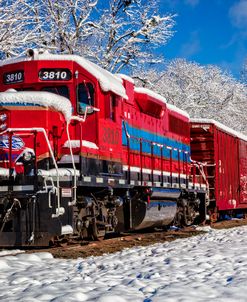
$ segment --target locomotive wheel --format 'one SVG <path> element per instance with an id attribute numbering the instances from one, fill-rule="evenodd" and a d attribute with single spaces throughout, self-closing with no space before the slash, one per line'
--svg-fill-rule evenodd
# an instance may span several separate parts
<path id="1" fill-rule="evenodd" d="M 217 210 L 217 208 L 216 208 L 211 211 L 209 211 L 210 218 L 210 222 L 213 223 L 217 222 L 219 218 L 219 214 Z"/>
<path id="2" fill-rule="evenodd" d="M 106 231 L 104 230 L 97 230 L 97 232 L 93 234 L 93 240 L 98 241 L 99 241 L 103 240 L 106 234 Z"/>
<path id="3" fill-rule="evenodd" d="M 102 225 L 100 230 L 99 227 L 98 227 L 96 222 L 96 218 L 95 217 L 92 221 L 92 239 L 97 241 L 99 240 L 103 240 L 105 236 L 106 232 L 104 225 L 103 227 Z"/>
<path id="4" fill-rule="evenodd" d="M 218 213 L 214 212 L 210 215 L 210 221 L 213 223 L 217 222 L 218 218 Z"/>
<path id="5" fill-rule="evenodd" d="M 62 247 L 66 247 L 68 244 L 68 240 L 64 238 L 59 241 L 58 242 L 58 246 Z"/>
<path id="6" fill-rule="evenodd" d="M 56 236 L 52 238 L 51 239 L 49 242 L 49 246 L 52 247 L 66 247 L 68 244 L 68 238 L 60 237 Z"/>
<path id="7" fill-rule="evenodd" d="M 174 225 L 178 227 L 182 227 L 185 226 L 184 216 L 183 213 L 179 212 L 176 214 L 176 217 L 174 221 Z"/>

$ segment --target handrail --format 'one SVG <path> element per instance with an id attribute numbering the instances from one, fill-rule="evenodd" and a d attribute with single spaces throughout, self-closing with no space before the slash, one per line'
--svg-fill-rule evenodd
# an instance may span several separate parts
<path id="1" fill-rule="evenodd" d="M 171 147 L 164 144 L 158 143 L 145 139 L 146 138 L 137 137 L 133 135 L 129 134 L 129 133 L 126 126 L 126 122 L 124 120 L 123 122 L 124 128 L 127 139 L 127 143 L 128 153 L 130 152 L 130 139 L 135 139 L 133 140 L 139 141 L 140 145 L 141 167 L 141 179 L 142 177 L 142 168 L 143 170 L 142 163 L 142 143 L 144 142 L 149 143 L 151 147 L 151 151 L 152 167 L 151 169 L 152 173 L 152 184 L 154 183 L 153 179 L 154 179 L 153 173 L 154 169 L 153 161 L 155 157 L 154 154 L 153 150 L 154 146 L 156 146 L 160 147 L 161 151 L 161 166 L 162 184 L 163 182 L 163 159 L 164 161 L 163 153 L 162 149 L 166 148 L 170 151 L 169 158 L 168 158 L 170 162 L 170 183 L 171 187 L 173 184 L 172 177 L 173 173 L 172 168 L 172 161 L 173 163 L 172 156 L 172 151 L 177 151 L 178 153 L 178 165 L 179 185 L 181 185 L 181 162 L 180 153 L 182 152 L 186 154 L 188 151 L 181 150 L 178 148 Z M 186 170 L 188 169 L 187 164 L 188 166 L 187 158 L 186 160 Z M 128 164 L 130 170 L 130 161 Z M 187 176 L 187 170 L 186 172 L 186 178 Z M 183 160 L 183 164 L 184 166 L 184 161 Z M 183 168 L 183 173 L 184 171 L 184 167 Z"/>
<path id="2" fill-rule="evenodd" d="M 100 109 L 90 106 L 86 106 L 86 109 L 83 117 L 82 118 L 79 116 L 71 116 L 70 121 L 66 123 L 66 130 L 68 139 L 69 147 L 71 158 L 72 165 L 74 172 L 74 183 L 73 190 L 74 188 L 73 201 L 69 204 L 72 205 L 76 204 L 77 194 L 77 178 L 76 169 L 72 147 L 69 131 L 69 126 L 72 121 L 83 122 L 85 122 L 87 117 L 88 110 L 91 109 L 94 111 L 98 112 Z M 82 144 L 81 137 L 82 131 L 80 128 L 80 153 L 81 151 L 81 142 Z M 81 168 L 80 166 L 80 170 L 81 172 Z"/>
<path id="3" fill-rule="evenodd" d="M 74 172 L 74 183 L 73 190 L 74 188 L 73 200 L 71 204 L 71 205 L 75 205 L 76 203 L 77 193 L 77 189 L 76 172 L 76 168 L 75 164 L 74 157 L 73 153 L 72 148 L 70 137 L 69 130 L 69 123 L 67 123 L 66 126 L 66 130 L 69 144 L 69 148 L 70 152 L 72 165 Z"/>
<path id="4" fill-rule="evenodd" d="M 133 135 L 129 134 L 125 121 L 123 121 L 124 128 L 125 134 L 127 138 L 127 143 L 128 153 L 130 153 L 130 139 L 134 139 L 140 143 L 140 156 L 142 157 L 142 143 L 145 142 L 150 144 L 151 148 L 151 154 L 152 162 L 154 158 L 155 158 L 153 150 L 152 150 L 154 146 L 156 146 L 160 147 L 161 151 L 161 157 L 160 155 L 161 161 L 161 173 L 162 183 L 164 183 L 163 176 L 164 171 L 163 168 L 163 162 L 164 158 L 162 149 L 166 148 L 167 150 L 168 148 L 170 155 L 169 153 L 170 169 L 170 183 L 171 187 L 173 185 L 172 176 L 174 172 L 172 170 L 172 151 L 177 151 L 178 153 L 178 169 L 179 181 L 179 185 L 181 185 L 181 158 L 180 154 L 181 152 L 185 154 L 189 153 L 187 152 L 189 151 L 181 150 L 178 148 L 171 147 L 164 144 L 154 142 L 141 137 L 137 137 Z M 188 158 L 186 155 L 186 182 L 188 182 Z M 153 173 L 154 169 L 154 165 L 152 163 L 152 169 L 151 167 L 152 175 L 152 184 L 154 178 Z M 130 174 L 130 155 L 128 155 L 129 160 L 128 164 L 129 172 Z M 142 159 L 141 160 L 141 178 L 142 176 Z M 183 173 L 184 171 L 184 165 L 183 167 Z M 184 159 L 183 161 L 183 166 L 184 164 Z M 188 186 L 188 184 L 185 185 Z"/>
<path id="5" fill-rule="evenodd" d="M 203 168 L 201 167 L 206 166 L 208 165 L 201 162 L 196 162 L 198 161 L 191 160 L 192 165 L 195 167 L 197 167 L 200 173 L 200 174 L 204 180 L 206 184 L 206 189 L 208 197 L 209 197 L 209 184 L 205 173 Z"/>

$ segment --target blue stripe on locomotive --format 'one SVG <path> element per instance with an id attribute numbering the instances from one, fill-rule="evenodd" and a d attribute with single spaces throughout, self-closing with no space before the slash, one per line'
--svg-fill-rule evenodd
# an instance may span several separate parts
<path id="1" fill-rule="evenodd" d="M 140 141 L 141 137 L 144 141 L 142 143 L 142 152 L 145 153 L 151 154 L 151 142 L 152 142 L 180 150 L 185 151 L 180 154 L 180 161 L 186 161 L 186 156 L 184 152 L 188 151 L 187 158 L 187 162 L 190 162 L 190 146 L 178 141 L 171 139 L 167 137 L 158 135 L 159 134 L 149 132 L 143 129 L 139 129 L 132 126 L 125 122 L 125 126 L 123 122 L 122 129 L 122 144 L 127 147 L 127 137 L 125 127 L 129 135 L 131 136 L 130 141 L 130 149 L 133 151 L 140 151 Z M 161 153 L 160 147 L 154 144 L 153 149 L 154 155 L 160 157 Z M 163 158 L 170 158 L 170 150 L 166 148 L 163 148 Z M 178 151 L 172 150 L 172 160 L 178 160 Z"/>

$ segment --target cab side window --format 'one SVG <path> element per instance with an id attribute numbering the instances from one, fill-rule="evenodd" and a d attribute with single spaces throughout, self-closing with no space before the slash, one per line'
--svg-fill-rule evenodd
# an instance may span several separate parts
<path id="1" fill-rule="evenodd" d="M 116 111 L 115 113 L 117 104 L 116 96 L 112 94 L 106 99 L 105 104 L 105 116 L 108 120 L 109 119 L 113 121 L 116 121 Z"/>
<path id="2" fill-rule="evenodd" d="M 92 83 L 86 82 L 84 81 L 77 86 L 77 112 L 80 114 L 84 114 L 86 110 L 86 107 L 90 107 L 90 106 L 94 107 L 95 102 L 94 97 L 95 99 L 95 91 Z M 88 111 L 88 113 L 92 113 L 93 111 L 93 110 L 89 108 Z"/>

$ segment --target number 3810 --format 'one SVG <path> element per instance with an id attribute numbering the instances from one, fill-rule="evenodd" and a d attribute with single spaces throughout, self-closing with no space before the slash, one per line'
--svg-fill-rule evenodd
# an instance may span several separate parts
<path id="1" fill-rule="evenodd" d="M 105 143 L 117 145 L 119 142 L 119 131 L 115 129 L 107 128 L 103 128 L 103 142 Z"/>

